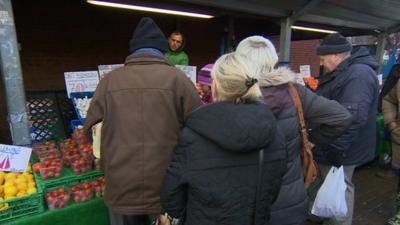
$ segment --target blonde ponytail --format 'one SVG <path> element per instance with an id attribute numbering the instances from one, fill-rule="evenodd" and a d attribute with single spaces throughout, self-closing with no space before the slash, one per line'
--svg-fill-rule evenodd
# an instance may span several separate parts
<path id="1" fill-rule="evenodd" d="M 259 67 L 244 55 L 234 53 L 230 53 L 220 57 L 215 63 L 211 73 L 214 82 L 213 86 L 217 101 L 232 101 L 236 103 L 259 100 L 262 95 L 259 87 L 257 83 L 260 73 Z"/>

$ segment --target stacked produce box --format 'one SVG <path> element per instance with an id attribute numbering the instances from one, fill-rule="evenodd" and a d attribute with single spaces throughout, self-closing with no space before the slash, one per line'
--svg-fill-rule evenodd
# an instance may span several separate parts
<path id="1" fill-rule="evenodd" d="M 34 164 L 34 168 L 39 172 L 35 174 L 39 185 L 43 190 L 47 205 L 49 210 L 66 207 L 70 204 L 88 201 L 94 197 L 101 197 L 104 189 L 104 178 L 95 158 L 93 154 L 92 146 L 87 139 L 83 132 L 83 128 L 79 125 L 73 132 L 71 138 L 63 140 L 57 145 L 52 142 L 48 142 L 33 146 L 33 151 L 40 162 Z M 51 154 L 44 154 L 41 152 L 50 152 Z M 97 166 L 93 170 L 95 162 Z M 51 160 L 49 161 L 49 155 Z"/>
<path id="2" fill-rule="evenodd" d="M 71 96 L 79 119 L 71 122 L 74 129 L 70 138 L 58 142 L 52 141 L 47 141 L 33 144 L 32 149 L 31 164 L 28 165 L 27 170 L 23 173 L 0 172 L 0 224 L 23 216 L 42 213 L 47 209 L 52 210 L 66 207 L 72 204 L 77 204 L 88 201 L 94 198 L 103 196 L 105 180 L 101 168 L 100 161 L 93 156 L 93 147 L 84 134 L 82 126 L 93 92 L 72 93 Z"/>

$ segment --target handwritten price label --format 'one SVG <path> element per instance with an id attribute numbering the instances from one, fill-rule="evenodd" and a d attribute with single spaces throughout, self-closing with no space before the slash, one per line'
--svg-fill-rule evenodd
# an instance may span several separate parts
<path id="1" fill-rule="evenodd" d="M 26 169 L 31 155 L 32 149 L 30 148 L 17 146 L 7 145 L 0 144 L 0 171 L 22 172 L 25 172 Z"/>
<path id="2" fill-rule="evenodd" d="M 64 74 L 67 92 L 69 97 L 70 97 L 70 93 L 79 92 L 94 92 L 99 82 L 99 76 L 97 71 L 84 71 L 80 72 L 65 72 Z"/>

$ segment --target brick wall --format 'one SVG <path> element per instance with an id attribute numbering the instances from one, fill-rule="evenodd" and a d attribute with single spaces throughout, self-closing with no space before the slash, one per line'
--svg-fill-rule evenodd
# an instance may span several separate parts
<path id="1" fill-rule="evenodd" d="M 300 65 L 310 65 L 311 69 L 311 75 L 318 75 L 319 71 L 319 58 L 317 54 L 316 56 L 316 48 L 319 44 L 321 40 L 306 40 L 302 41 L 292 41 L 291 45 L 290 66 L 295 72 L 300 72 L 299 67 L 300 69 Z"/>

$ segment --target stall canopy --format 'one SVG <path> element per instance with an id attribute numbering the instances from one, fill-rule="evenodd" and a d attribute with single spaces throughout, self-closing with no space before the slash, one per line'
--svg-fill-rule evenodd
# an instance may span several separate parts
<path id="1" fill-rule="evenodd" d="M 239 12 L 279 19 L 289 18 L 292 23 L 309 23 L 324 27 L 334 26 L 353 29 L 355 31 L 367 31 L 371 33 L 379 33 L 383 32 L 392 33 L 400 30 L 400 14 L 397 12 L 400 7 L 400 1 L 396 0 L 177 0 L 174 2 L 183 2 L 201 6 L 211 7 L 223 11 L 228 10 L 234 12 Z"/>

